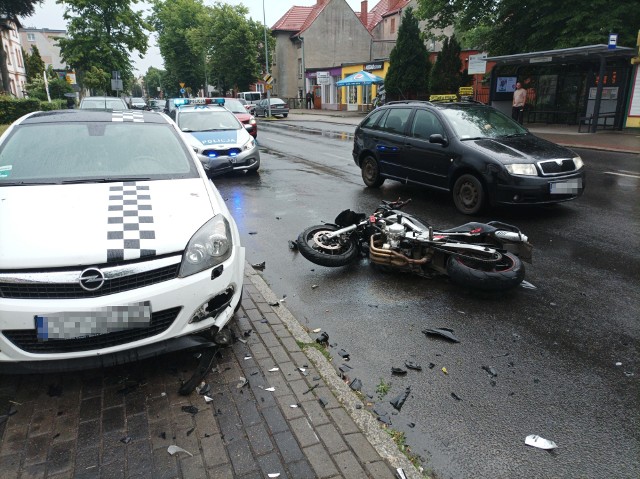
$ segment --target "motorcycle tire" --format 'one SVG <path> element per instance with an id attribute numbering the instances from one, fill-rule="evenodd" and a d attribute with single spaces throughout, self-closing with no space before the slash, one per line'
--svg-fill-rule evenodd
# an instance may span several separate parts
<path id="1" fill-rule="evenodd" d="M 521 260 L 516 256 L 511 253 L 504 253 L 500 262 L 486 266 L 481 266 L 482 263 L 473 261 L 463 257 L 455 256 L 450 257 L 447 264 L 447 272 L 451 280 L 458 285 L 485 291 L 505 291 L 513 288 L 517 286 L 524 280 L 525 272 L 525 267 Z"/>
<path id="2" fill-rule="evenodd" d="M 332 232 L 338 230 L 338 227 L 331 225 L 316 225 L 308 228 L 298 235 L 297 242 L 298 250 L 305 258 L 313 263 L 323 266 L 330 267 L 337 267 L 344 266 L 354 261 L 358 254 L 358 248 L 356 243 L 350 237 L 346 240 L 337 238 L 326 244 L 322 243 L 319 236 L 322 232 Z"/>

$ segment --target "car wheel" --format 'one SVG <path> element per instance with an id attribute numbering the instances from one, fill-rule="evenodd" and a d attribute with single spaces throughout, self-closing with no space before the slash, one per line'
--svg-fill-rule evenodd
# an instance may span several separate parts
<path id="1" fill-rule="evenodd" d="M 283 114 L 283 116 L 282 114 L 283 118 L 287 118 L 288 114 Z"/>
<path id="2" fill-rule="evenodd" d="M 381 177 L 379 169 L 379 165 L 377 160 L 373 157 L 369 155 L 365 157 L 361 164 L 361 168 L 362 176 L 364 182 L 366 186 L 376 188 L 380 186 L 384 183 L 385 179 Z"/>
<path id="3" fill-rule="evenodd" d="M 469 215 L 477 214 L 484 206 L 486 195 L 484 188 L 480 180 L 475 176 L 471 174 L 462 174 L 456 181 L 453 188 L 453 199 L 456 207 L 461 213 Z"/>

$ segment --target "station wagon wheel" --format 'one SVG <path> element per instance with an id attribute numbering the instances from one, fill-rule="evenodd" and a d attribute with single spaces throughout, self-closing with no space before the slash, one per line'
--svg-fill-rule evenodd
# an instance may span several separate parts
<path id="1" fill-rule="evenodd" d="M 376 188 L 380 186 L 384 183 L 385 179 L 380 174 L 378 161 L 372 156 L 368 155 L 364 159 L 361 164 L 361 168 L 362 176 L 364 182 L 366 186 Z"/>
<path id="2" fill-rule="evenodd" d="M 475 176 L 471 174 L 462 174 L 456 181 L 453 188 L 453 199 L 456 207 L 461 213 L 470 215 L 477 214 L 484 206 L 486 195 L 484 188 L 480 180 Z"/>

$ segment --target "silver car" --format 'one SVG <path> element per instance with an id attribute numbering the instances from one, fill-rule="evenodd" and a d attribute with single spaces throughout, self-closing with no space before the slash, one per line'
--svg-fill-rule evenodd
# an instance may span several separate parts
<path id="1" fill-rule="evenodd" d="M 92 96 L 88 97 L 84 97 L 80 102 L 79 109 L 88 109 L 111 110 L 128 110 L 129 108 L 125 101 L 121 98 L 117 97 L 99 96 Z"/>

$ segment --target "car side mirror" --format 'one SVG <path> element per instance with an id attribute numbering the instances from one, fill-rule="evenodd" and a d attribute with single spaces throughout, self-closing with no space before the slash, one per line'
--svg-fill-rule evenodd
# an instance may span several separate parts
<path id="1" fill-rule="evenodd" d="M 440 144 L 444 146 L 446 146 L 449 144 L 447 139 L 444 138 L 442 134 L 432 134 L 429 138 L 429 142 L 432 143 Z"/>

